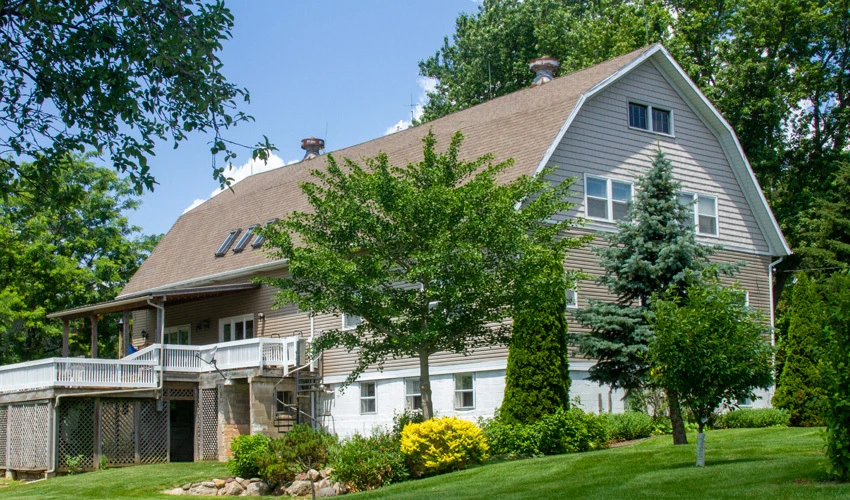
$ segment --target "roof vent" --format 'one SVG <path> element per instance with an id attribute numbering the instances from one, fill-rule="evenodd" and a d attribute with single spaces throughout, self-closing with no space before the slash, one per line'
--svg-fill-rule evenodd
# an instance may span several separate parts
<path id="1" fill-rule="evenodd" d="M 310 137 L 301 141 L 301 148 L 305 150 L 306 152 L 303 160 L 311 159 L 319 156 L 319 151 L 325 148 L 325 141 L 322 139 L 318 139 L 314 137 Z"/>
<path id="2" fill-rule="evenodd" d="M 532 60 L 530 63 L 530 70 L 536 73 L 535 77 L 531 86 L 536 87 L 549 82 L 554 78 L 554 73 L 561 66 L 557 59 L 549 57 L 542 57 Z"/>

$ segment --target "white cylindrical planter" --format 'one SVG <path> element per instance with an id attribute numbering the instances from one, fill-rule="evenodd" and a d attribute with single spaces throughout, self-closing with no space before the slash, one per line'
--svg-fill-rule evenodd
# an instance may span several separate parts
<path id="1" fill-rule="evenodd" d="M 697 448 L 697 456 L 696 467 L 705 467 L 705 441 L 706 437 L 704 432 L 698 433 Z"/>

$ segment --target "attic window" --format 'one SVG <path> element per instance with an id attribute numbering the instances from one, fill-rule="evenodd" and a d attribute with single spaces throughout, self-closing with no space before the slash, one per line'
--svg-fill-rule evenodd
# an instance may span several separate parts
<path id="1" fill-rule="evenodd" d="M 245 233 L 239 240 L 235 247 L 233 249 L 233 253 L 238 253 L 244 250 L 253 235 L 254 230 L 259 226 L 257 224 L 248 227 Z"/>
<path id="2" fill-rule="evenodd" d="M 646 105 L 630 102 L 628 107 L 629 109 L 629 127 L 667 135 L 672 135 L 672 123 L 670 110 L 661 109 Z"/>
<path id="3" fill-rule="evenodd" d="M 262 235 L 258 235 L 253 244 L 252 243 L 252 248 L 257 248 L 261 247 L 263 243 L 264 243 L 266 238 Z M 266 223 L 266 226 L 275 223 L 280 220 L 278 219 L 280 218 L 273 218 Z"/>
<path id="4" fill-rule="evenodd" d="M 216 253 L 215 254 L 216 257 L 220 257 L 225 255 L 235 239 L 241 231 L 241 228 L 238 228 L 231 231 Z"/>

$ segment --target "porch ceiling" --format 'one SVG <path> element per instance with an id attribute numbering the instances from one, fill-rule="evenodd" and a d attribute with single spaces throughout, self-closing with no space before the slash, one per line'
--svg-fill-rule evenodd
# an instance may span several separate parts
<path id="1" fill-rule="evenodd" d="M 180 303 L 260 288 L 260 284 L 250 283 L 233 284 L 171 289 L 147 293 L 142 295 L 132 296 L 91 305 L 61 311 L 48 314 L 47 318 L 75 319 L 97 315 L 133 310 L 150 309 L 149 300 L 156 302 Z"/>

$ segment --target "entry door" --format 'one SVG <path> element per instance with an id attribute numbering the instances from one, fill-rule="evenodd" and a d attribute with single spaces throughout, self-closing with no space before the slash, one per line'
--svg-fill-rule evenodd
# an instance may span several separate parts
<path id="1" fill-rule="evenodd" d="M 224 342 L 248 339 L 254 338 L 254 318 L 253 314 L 246 315 L 229 318 L 220 319 L 220 342 Z"/>

